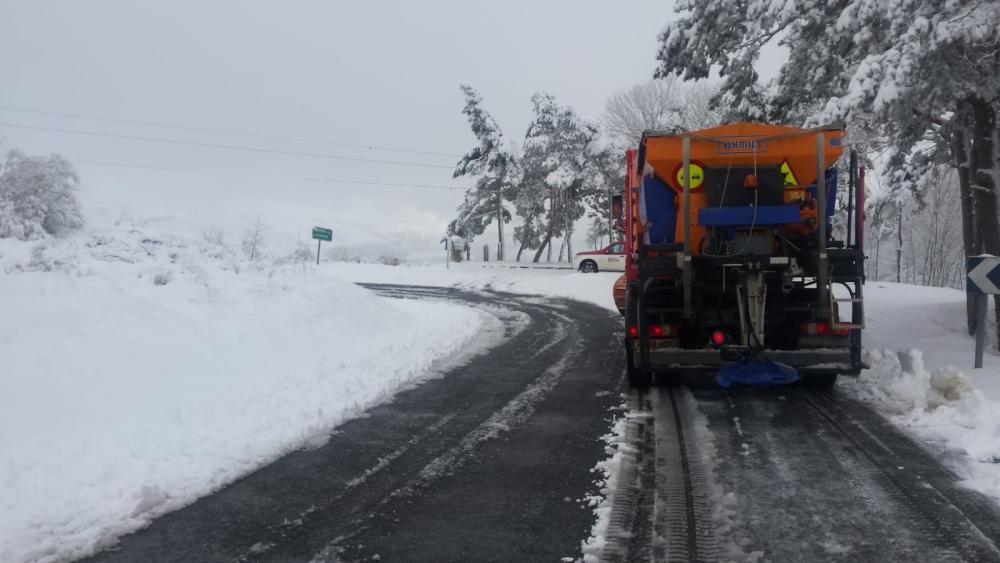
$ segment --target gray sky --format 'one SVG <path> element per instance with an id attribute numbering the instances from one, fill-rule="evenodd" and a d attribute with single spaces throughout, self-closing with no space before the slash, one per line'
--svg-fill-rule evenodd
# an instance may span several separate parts
<path id="1" fill-rule="evenodd" d="M 530 95 L 544 89 L 585 116 L 597 119 L 609 93 L 650 77 L 655 66 L 656 35 L 672 16 L 672 2 L 660 0 L 599 1 L 583 0 L 485 2 L 440 0 L 361 2 L 326 0 L 268 1 L 0 0 L 0 106 L 332 141 L 341 143 L 460 154 L 474 142 L 461 111 L 460 81 L 475 86 L 509 138 L 520 139 L 530 117 Z M 234 228 L 259 215 L 281 231 L 305 233 L 314 223 L 334 226 L 336 236 L 360 242 L 374 235 L 358 228 L 371 216 L 381 217 L 380 238 L 439 236 L 461 197 L 461 191 L 307 182 L 308 177 L 393 183 L 465 186 L 471 181 L 450 179 L 456 156 L 441 156 L 249 138 L 0 110 L 0 123 L 36 126 L 438 165 L 443 168 L 417 167 L 175 145 L 0 126 L 0 143 L 35 153 L 61 152 L 71 159 L 217 171 L 204 174 L 80 164 L 88 212 L 97 217 L 116 215 L 126 206 L 133 215 L 167 215 Z"/>

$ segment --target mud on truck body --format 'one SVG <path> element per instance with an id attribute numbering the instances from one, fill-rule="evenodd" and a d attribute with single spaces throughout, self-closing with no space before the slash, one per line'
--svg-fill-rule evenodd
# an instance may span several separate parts
<path id="1" fill-rule="evenodd" d="M 858 168 L 856 153 L 845 159 L 846 182 L 842 182 L 836 165 L 843 155 L 843 129 L 835 127 L 810 129 L 765 124 L 737 123 L 685 133 L 645 132 L 637 149 L 628 150 L 623 223 L 626 247 L 626 272 L 615 286 L 615 300 L 625 319 L 625 346 L 629 384 L 647 386 L 654 376 L 673 380 L 683 374 L 717 375 L 720 383 L 781 383 L 802 379 L 805 384 L 832 386 L 839 375 L 857 375 L 863 367 L 862 354 L 864 260 L 863 247 L 864 170 Z M 839 183 L 847 189 L 846 219 L 841 226 L 842 240 L 834 238 L 832 222 Z"/>

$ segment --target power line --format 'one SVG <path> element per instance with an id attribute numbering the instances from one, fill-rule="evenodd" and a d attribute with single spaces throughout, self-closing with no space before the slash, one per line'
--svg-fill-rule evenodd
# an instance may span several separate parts
<path id="1" fill-rule="evenodd" d="M 91 165 L 145 169 L 163 171 L 215 175 L 230 176 L 257 179 L 316 182 L 338 184 L 361 185 L 385 187 L 399 187 L 423 189 L 460 190 L 467 189 L 459 186 L 451 186 L 431 184 L 422 184 L 379 182 L 359 180 L 347 180 L 317 177 L 264 176 L 241 174 L 223 171 L 199 169 L 180 167 L 172 167 L 118 162 L 96 161 L 81 159 L 69 159 L 72 163 Z"/>
<path id="2" fill-rule="evenodd" d="M 200 127 L 177 125 L 157 122 L 116 118 L 22 108 L 18 108 L 0 105 L 0 110 L 41 115 L 75 118 L 125 124 L 150 126 L 204 133 L 212 133 L 263 139 L 298 142 L 386 152 L 420 154 L 434 156 L 461 157 L 462 155 L 455 153 L 396 148 L 361 144 L 356 144 L 287 136 L 282 136 Z"/>
<path id="3" fill-rule="evenodd" d="M 230 150 L 253 152 L 336 160 L 343 160 L 392 165 L 442 169 L 452 169 L 453 166 L 424 163 L 355 157 L 317 153 L 290 151 L 233 145 L 174 140 L 168 139 L 77 130 L 5 123 L 0 123 L 0 127 L 6 127 L 56 132 L 121 139 L 212 148 Z"/>

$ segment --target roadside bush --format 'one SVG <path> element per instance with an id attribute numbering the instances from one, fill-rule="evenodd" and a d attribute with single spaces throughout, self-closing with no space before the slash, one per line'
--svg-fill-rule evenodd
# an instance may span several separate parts
<path id="1" fill-rule="evenodd" d="M 8 154 L 0 173 L 0 238 L 16 238 L 22 240 L 40 239 L 48 235 L 61 235 L 69 231 L 81 228 L 84 223 L 80 206 L 74 192 L 80 183 L 72 163 L 56 153 L 47 158 L 27 155 L 17 150 L 12 150 Z"/>

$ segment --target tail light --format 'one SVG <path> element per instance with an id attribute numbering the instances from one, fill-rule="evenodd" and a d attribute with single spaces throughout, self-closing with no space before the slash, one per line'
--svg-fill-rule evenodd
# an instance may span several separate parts
<path id="1" fill-rule="evenodd" d="M 844 336 L 849 335 L 849 328 L 839 328 L 834 326 L 829 323 L 821 322 L 816 323 L 801 323 L 801 334 L 805 336 L 825 336 L 829 335 Z"/>
<path id="2" fill-rule="evenodd" d="M 719 346 L 723 345 L 726 341 L 726 336 L 724 332 L 718 330 L 713 332 L 711 337 L 712 341 L 715 345 Z"/>
<path id="3" fill-rule="evenodd" d="M 648 326 L 648 333 L 650 337 L 657 338 L 663 338 L 678 337 L 679 333 L 680 325 L 676 324 L 653 324 Z M 639 329 L 637 325 L 632 325 L 628 327 L 628 333 L 630 337 L 637 338 L 639 334 Z"/>

